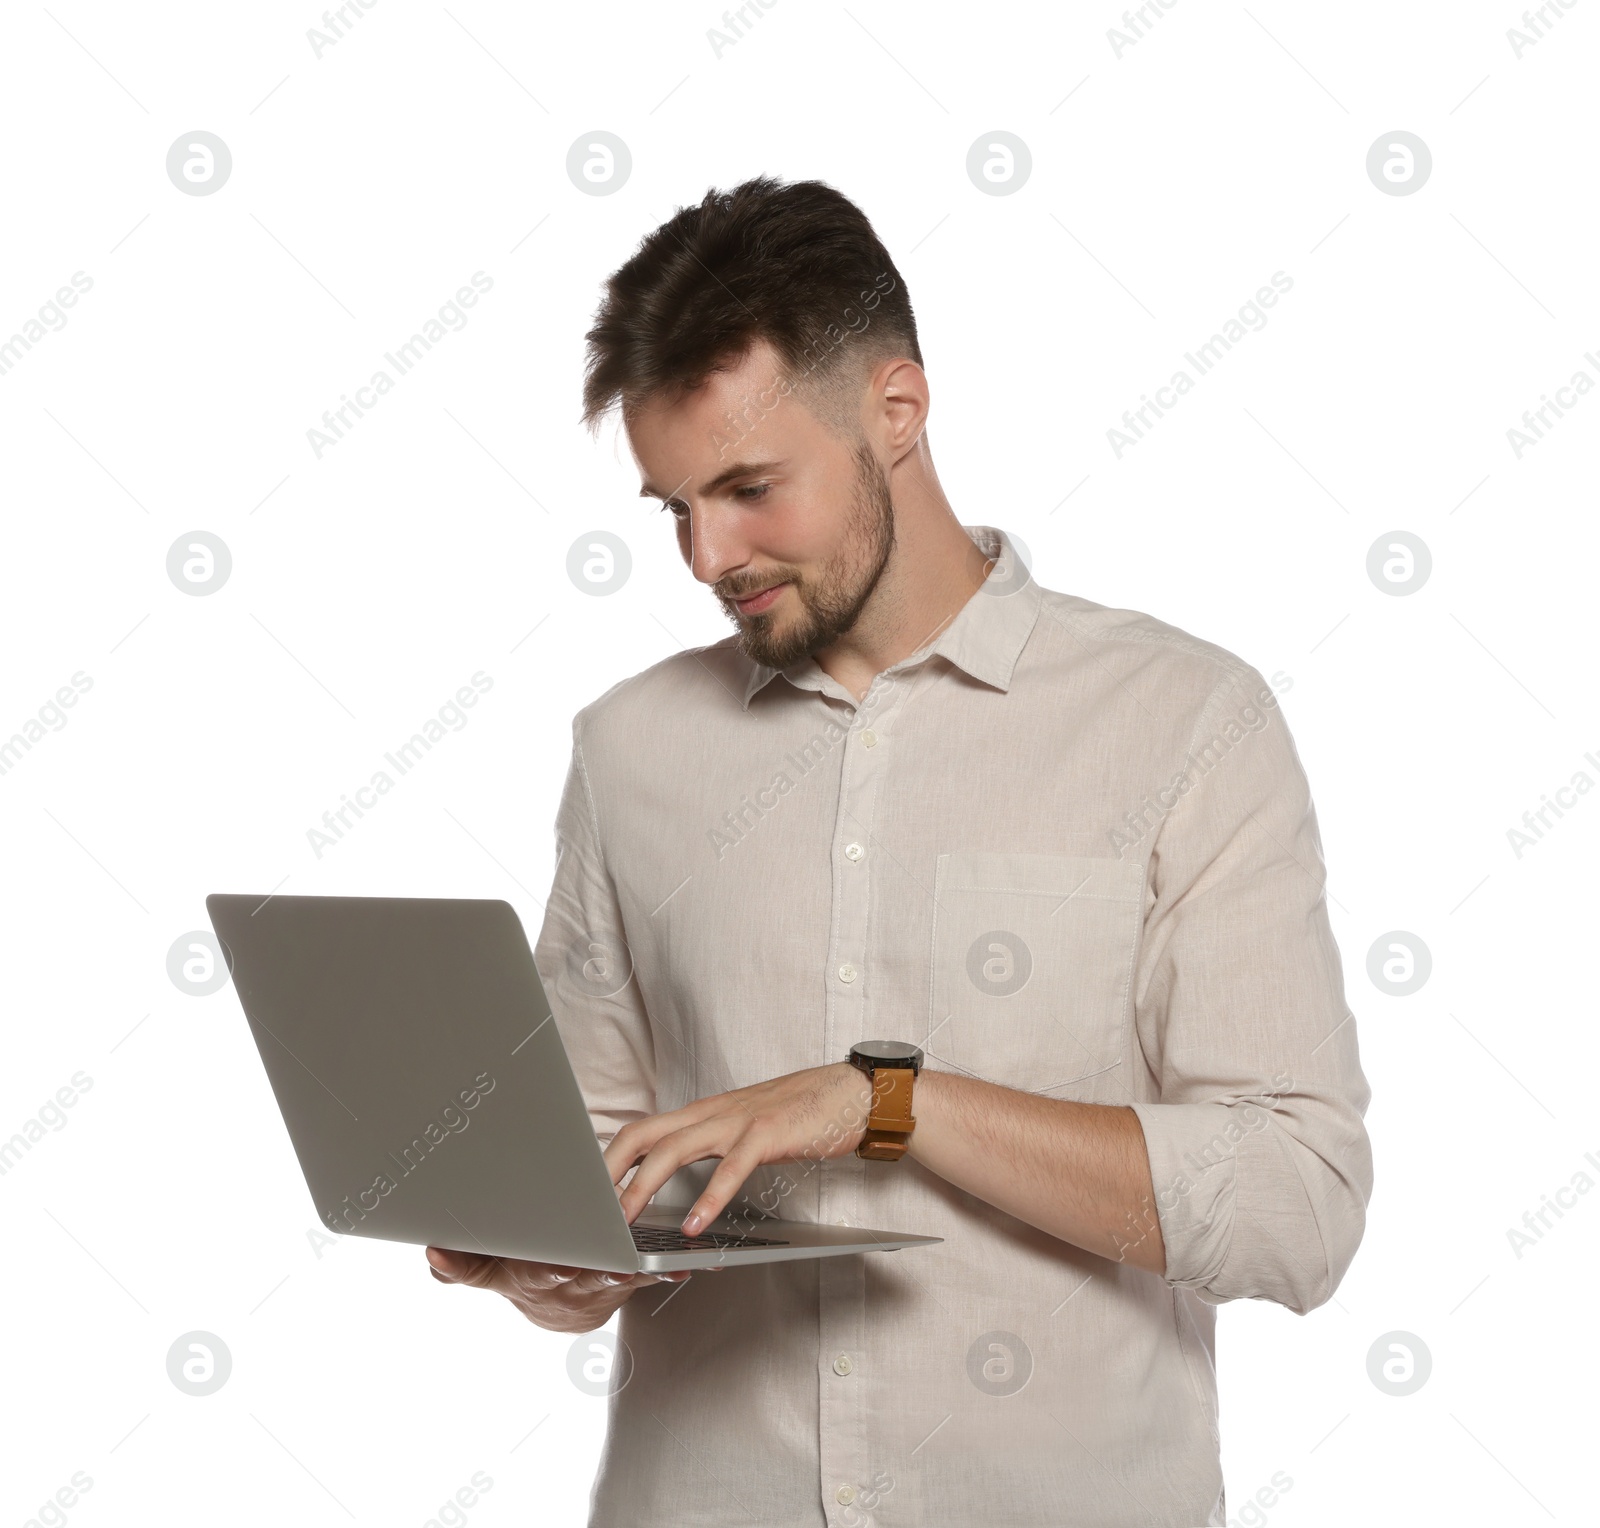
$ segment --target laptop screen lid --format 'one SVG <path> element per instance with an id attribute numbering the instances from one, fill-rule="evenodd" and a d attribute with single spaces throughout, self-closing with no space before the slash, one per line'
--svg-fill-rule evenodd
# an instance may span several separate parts
<path id="1" fill-rule="evenodd" d="M 503 900 L 213 894 L 205 902 L 319 1217 L 339 1233 L 626 1272 L 640 1263 L 515 909 Z"/>

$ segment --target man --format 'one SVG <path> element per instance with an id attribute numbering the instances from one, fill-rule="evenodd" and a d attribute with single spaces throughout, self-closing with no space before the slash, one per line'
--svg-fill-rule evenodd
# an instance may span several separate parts
<path id="1" fill-rule="evenodd" d="M 1270 684 L 1235 656 L 1151 618 L 1040 588 L 1002 530 L 960 524 L 939 484 L 926 434 L 931 395 L 903 282 L 860 210 L 824 184 L 756 180 L 678 212 L 612 278 L 591 339 L 585 417 L 592 425 L 618 399 L 646 496 L 663 500 L 685 562 L 734 620 L 736 636 L 656 663 L 579 712 L 538 963 L 629 1218 L 671 1179 L 690 1234 L 728 1207 L 941 1235 L 943 1244 L 903 1252 L 760 1264 L 662 1289 L 657 1281 L 427 1250 L 438 1278 L 499 1290 L 542 1327 L 585 1333 L 619 1312 L 632 1375 L 614 1395 L 591 1521 L 606 1528 L 664 1524 L 1216 1524 L 1224 1521 L 1213 1351 L 1215 1304 L 1262 1297 L 1304 1313 L 1330 1297 L 1359 1243 L 1371 1182 L 1364 1083 L 1323 897 L 1320 843 L 1305 780 Z M 870 1129 L 875 1079 L 846 1059 L 858 1042 L 906 1042 L 923 1050 L 909 1135 Z"/>

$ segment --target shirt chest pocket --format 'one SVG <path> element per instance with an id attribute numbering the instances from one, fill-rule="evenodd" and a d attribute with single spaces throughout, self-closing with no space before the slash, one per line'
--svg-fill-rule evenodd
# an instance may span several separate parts
<path id="1" fill-rule="evenodd" d="M 1132 1058 L 1131 982 L 1143 916 L 1143 867 L 1136 862 L 1049 854 L 963 852 L 940 855 L 937 860 L 929 1031 L 925 1047 L 931 1062 L 1016 1089 L 1087 1102 L 1126 1103 L 1131 1095 L 1127 1070 Z"/>

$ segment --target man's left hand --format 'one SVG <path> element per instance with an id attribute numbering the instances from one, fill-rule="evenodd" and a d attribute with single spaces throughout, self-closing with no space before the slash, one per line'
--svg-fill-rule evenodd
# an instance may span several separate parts
<path id="1" fill-rule="evenodd" d="M 872 1099 L 872 1077 L 847 1061 L 792 1073 L 767 1082 L 701 1099 L 683 1108 L 630 1123 L 617 1132 L 603 1154 L 616 1184 L 637 1164 L 638 1169 L 619 1199 L 630 1224 L 653 1196 L 681 1166 L 716 1156 L 722 1159 L 681 1227 L 685 1234 L 694 1235 L 717 1218 L 755 1168 L 767 1164 L 838 1157 L 852 1153 L 864 1134 Z"/>

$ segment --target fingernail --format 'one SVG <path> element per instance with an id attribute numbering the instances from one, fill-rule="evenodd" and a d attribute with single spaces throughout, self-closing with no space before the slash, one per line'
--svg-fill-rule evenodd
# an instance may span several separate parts
<path id="1" fill-rule="evenodd" d="M 697 1212 L 690 1214 L 685 1221 L 682 1228 L 684 1234 L 691 1236 L 697 1234 L 704 1222 L 703 1216 Z"/>
<path id="2" fill-rule="evenodd" d="M 627 1281 L 627 1276 L 608 1272 L 602 1275 L 602 1282 L 611 1285 L 619 1285 Z"/>

